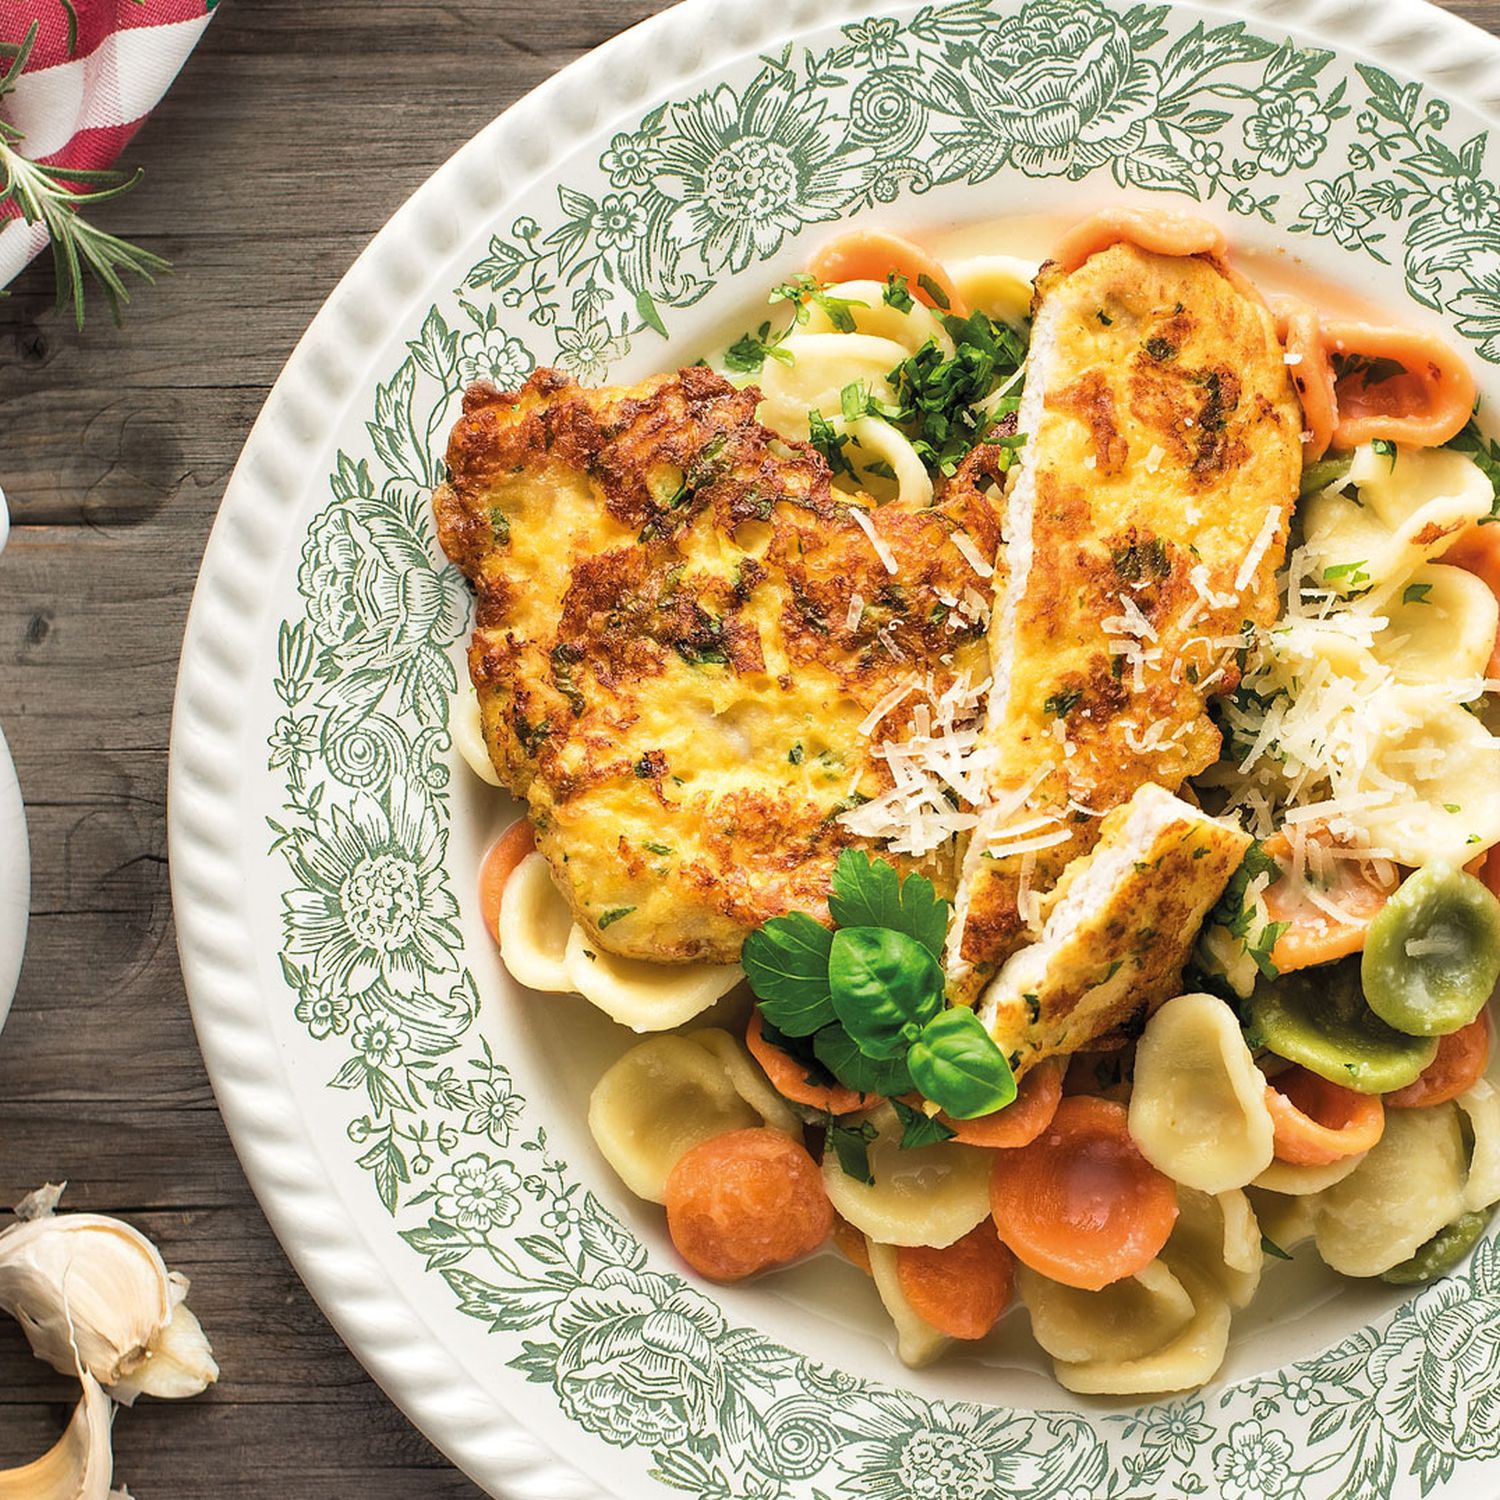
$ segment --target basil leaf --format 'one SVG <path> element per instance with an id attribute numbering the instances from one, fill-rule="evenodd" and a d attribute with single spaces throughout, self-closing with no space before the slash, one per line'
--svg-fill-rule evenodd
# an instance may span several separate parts
<path id="1" fill-rule="evenodd" d="M 894 867 L 884 860 L 872 859 L 862 851 L 849 849 L 841 853 L 836 864 L 829 897 L 829 911 L 838 927 L 882 927 L 906 934 L 921 943 L 936 959 L 941 959 L 949 921 L 949 904 L 936 896 L 932 883 L 920 874 L 909 874 L 903 881 Z"/>
<path id="2" fill-rule="evenodd" d="M 829 988 L 829 953 L 834 934 L 802 912 L 794 912 L 784 917 L 773 918 L 746 938 L 739 959 L 764 1014 L 778 1030 L 792 1036 L 809 1035 L 836 1019 Z"/>
<path id="3" fill-rule="evenodd" d="M 874 926 L 843 927 L 834 934 L 827 967 L 834 1013 L 862 1050 L 878 1060 L 903 1056 L 924 1025 L 943 1009 L 944 976 L 935 958 L 923 945 L 902 933 Z"/>
<path id="4" fill-rule="evenodd" d="M 894 1098 L 891 1102 L 903 1127 L 903 1132 L 899 1145 L 901 1150 L 911 1150 L 940 1143 L 955 1136 L 956 1132 L 936 1116 L 929 1116 L 922 1110 L 911 1106 L 898 1099 Z"/>
<path id="5" fill-rule="evenodd" d="M 828 1129 L 827 1138 L 835 1153 L 843 1174 L 873 1187 L 875 1179 L 868 1160 L 868 1147 L 878 1136 L 876 1128 L 867 1120 L 856 1126 L 834 1125 Z"/>
<path id="6" fill-rule="evenodd" d="M 815 1056 L 844 1086 L 857 1092 L 886 1097 L 912 1092 L 914 1087 L 904 1056 L 884 1061 L 873 1059 L 865 1054 L 840 1024 L 836 1024 L 819 1031 L 813 1039 Z"/>
<path id="7" fill-rule="evenodd" d="M 920 1092 L 956 1120 L 984 1116 L 1013 1102 L 1018 1090 L 1008 1062 L 974 1013 L 962 1006 L 946 1010 L 928 1023 L 907 1056 L 910 1073 Z"/>

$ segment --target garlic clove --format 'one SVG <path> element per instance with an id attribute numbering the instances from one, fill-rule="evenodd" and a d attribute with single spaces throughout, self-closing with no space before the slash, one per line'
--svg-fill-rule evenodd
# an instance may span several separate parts
<path id="1" fill-rule="evenodd" d="M 18 1221 L 0 1234 L 0 1309 L 15 1315 L 37 1356 L 66 1375 L 80 1367 L 128 1403 L 139 1393 L 178 1397 L 195 1395 L 217 1378 L 218 1370 L 198 1320 L 183 1306 L 188 1287 L 186 1278 L 168 1271 L 155 1247 L 135 1229 L 119 1220 L 95 1214 L 54 1214 L 61 1188 L 49 1184 L 18 1204 Z"/>
<path id="2" fill-rule="evenodd" d="M 183 1302 L 177 1302 L 171 1320 L 148 1347 L 143 1358 L 110 1387 L 110 1393 L 116 1401 L 129 1407 L 141 1393 L 163 1399 L 180 1399 L 196 1395 L 217 1380 L 219 1371 L 207 1339 L 197 1318 Z"/>
<path id="3" fill-rule="evenodd" d="M 77 1361 L 101 1384 L 112 1385 L 143 1358 L 153 1339 L 172 1320 L 172 1285 L 158 1251 L 138 1231 L 116 1220 L 93 1214 L 46 1214 L 13 1225 L 0 1235 L 0 1307 L 19 1321 L 36 1355 L 62 1373 L 73 1373 Z"/>
<path id="4" fill-rule="evenodd" d="M 80 1376 L 84 1391 L 65 1432 L 56 1445 L 40 1458 L 24 1466 L 0 1472 L 0 1500 L 112 1500 L 110 1489 L 113 1468 L 110 1435 L 113 1407 L 110 1400 L 88 1370 L 70 1371 Z"/>

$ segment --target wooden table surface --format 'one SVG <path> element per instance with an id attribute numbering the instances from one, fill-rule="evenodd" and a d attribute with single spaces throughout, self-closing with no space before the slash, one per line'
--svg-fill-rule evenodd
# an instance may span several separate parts
<path id="1" fill-rule="evenodd" d="M 175 275 L 138 293 L 121 333 L 97 303 L 82 334 L 52 308 L 50 267 L 39 260 L 0 302 L 0 476 L 17 528 L 0 567 L 0 711 L 28 802 L 34 866 L 30 942 L 19 994 L 0 1043 L 0 1204 L 49 1179 L 69 1180 L 68 1205 L 130 1216 L 194 1282 L 193 1300 L 222 1363 L 222 1384 L 192 1404 L 142 1403 L 116 1422 L 117 1476 L 142 1500 L 397 1500 L 477 1495 L 405 1421 L 336 1338 L 293 1274 L 252 1197 L 217 1113 L 190 1024 L 174 943 L 165 854 L 166 745 L 180 639 L 200 556 L 227 478 L 262 400 L 303 328 L 371 234 L 432 170 L 491 117 L 567 62 L 663 5 L 657 0 L 447 0 L 226 0 L 199 48 L 128 154 L 148 171 L 142 187 L 97 215 L 105 226 L 173 260 Z M 0 1468 L 39 1454 L 60 1432 L 77 1388 L 31 1359 L 10 1320 L 0 1319 Z M 1500 33 L 1500 0 L 1460 0 L 1447 7 Z"/>

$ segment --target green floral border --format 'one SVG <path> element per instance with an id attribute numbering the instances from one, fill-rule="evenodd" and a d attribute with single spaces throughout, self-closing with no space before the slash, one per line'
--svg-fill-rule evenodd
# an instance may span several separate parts
<path id="1" fill-rule="evenodd" d="M 364 455 L 342 454 L 300 550 L 300 614 L 281 623 L 268 763 L 285 789 L 270 848 L 285 861 L 283 969 L 297 1020 L 330 1061 L 329 1088 L 346 1093 L 353 1154 L 401 1237 L 450 1288 L 457 1308 L 497 1334 L 508 1366 L 542 1386 L 577 1425 L 616 1447 L 643 1450 L 663 1484 L 706 1497 L 909 1500 L 1129 1500 L 1213 1493 L 1235 1500 L 1388 1495 L 1402 1473 L 1426 1496 L 1468 1464 L 1500 1459 L 1500 1257 L 1486 1242 L 1461 1276 L 1424 1291 L 1389 1322 L 1269 1377 L 1092 1421 L 1070 1411 L 1023 1412 L 930 1400 L 821 1366 L 726 1318 L 716 1305 L 675 1275 L 665 1275 L 554 1154 L 507 1069 L 473 1027 L 479 996 L 466 968 L 445 857 L 451 808 L 446 712 L 470 607 L 461 579 L 436 563 L 426 503 L 459 390 L 476 377 L 514 385 L 543 357 L 587 380 L 602 380 L 638 339 L 807 228 L 939 187 L 1010 175 L 1103 183 L 1194 198 L 1400 269 L 1412 298 L 1445 314 L 1483 360 L 1500 363 L 1500 196 L 1485 176 L 1488 136 L 1458 130 L 1449 104 L 1372 66 L 1155 5 L 1116 10 L 1095 0 L 962 1 L 845 24 L 822 50 L 792 46 L 691 97 L 663 104 L 611 139 L 592 169 L 559 186 L 546 216 L 523 215 L 494 237 L 451 298 L 430 309 L 391 379 L 376 389 Z"/>

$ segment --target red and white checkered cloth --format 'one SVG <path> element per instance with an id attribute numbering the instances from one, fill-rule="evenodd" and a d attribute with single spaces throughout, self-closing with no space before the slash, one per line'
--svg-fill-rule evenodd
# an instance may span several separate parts
<path id="1" fill-rule="evenodd" d="M 18 150 L 32 160 L 90 169 L 110 166 L 172 81 L 211 18 L 218 0 L 71 0 L 77 26 L 70 51 L 69 6 L 62 0 L 0 0 L 0 42 L 19 45 L 34 20 L 40 27 L 29 61 L 13 92 L 0 102 L 0 116 L 25 134 Z M 12 279 L 48 241 L 43 227 L 22 223 L 13 205 L 0 202 L 0 288 Z"/>

